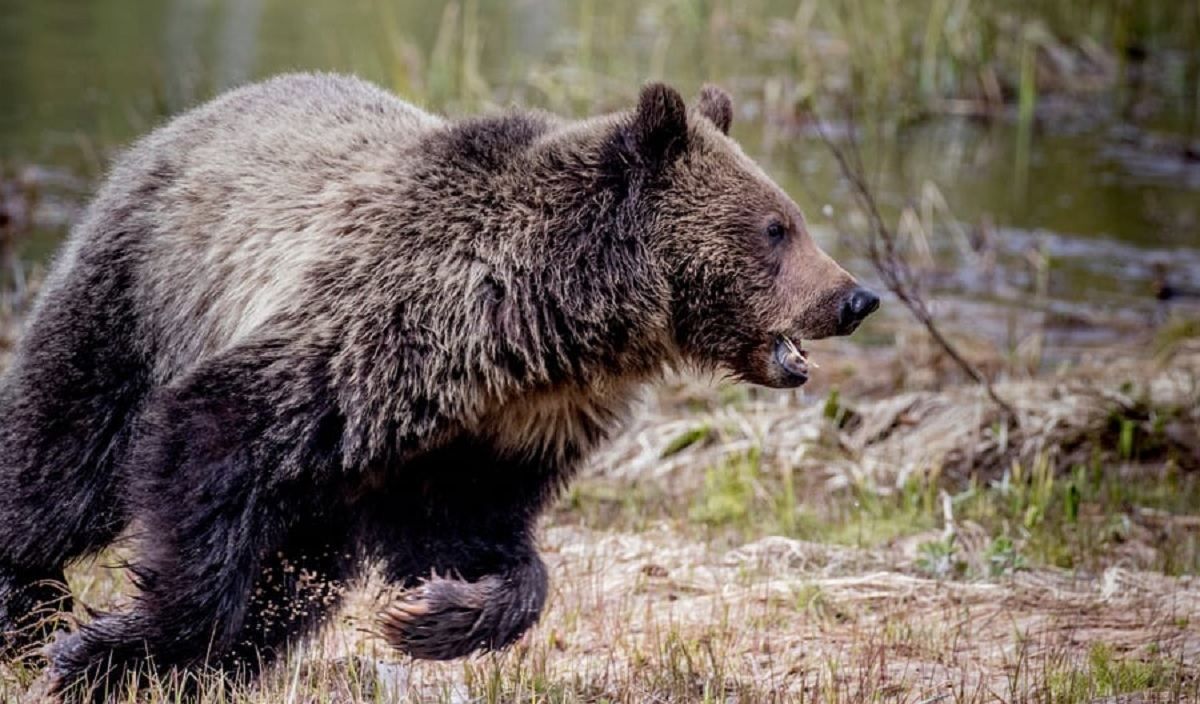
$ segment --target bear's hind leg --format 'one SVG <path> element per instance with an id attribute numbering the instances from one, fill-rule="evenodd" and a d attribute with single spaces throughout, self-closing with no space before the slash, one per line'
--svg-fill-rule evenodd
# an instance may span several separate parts
<path id="1" fill-rule="evenodd" d="M 316 520 L 313 530 L 330 529 L 329 539 L 343 537 L 336 525 L 324 522 L 313 508 L 330 499 L 325 488 L 336 471 L 340 425 L 322 388 L 322 359 L 290 350 L 285 342 L 271 340 L 236 348 L 206 363 L 155 399 L 143 420 L 130 455 L 131 507 L 143 528 L 144 542 L 132 568 L 141 592 L 128 611 L 103 615 L 50 646 L 48 675 L 58 688 L 79 691 L 89 687 L 99 699 L 105 687 L 120 686 L 130 677 L 139 679 L 153 668 L 163 670 L 227 666 L 229 657 L 248 653 L 243 644 L 262 648 L 297 631 L 293 626 L 268 623 L 254 605 L 254 589 L 263 570 L 275 571 L 273 560 L 292 547 L 313 548 L 317 543 L 296 537 L 304 522 Z M 296 622 L 307 626 L 314 621 L 307 615 Z"/>
<path id="2" fill-rule="evenodd" d="M 154 599 L 153 605 L 127 614 L 106 614 L 51 647 L 53 689 L 66 690 L 70 698 L 106 701 L 123 695 L 122 687 L 140 683 L 150 674 L 166 674 L 172 668 L 206 671 L 236 685 L 249 685 L 262 670 L 282 658 L 289 646 L 318 629 L 342 602 L 347 587 L 358 576 L 359 556 L 347 543 L 338 520 L 311 513 L 305 515 L 314 525 L 295 528 L 278 550 L 268 550 L 250 590 L 204 583 L 205 575 L 179 564 L 166 580 L 159 576 L 142 599 Z M 184 677 L 166 684 L 167 690 L 189 701 L 203 682 L 195 677 Z"/>
<path id="3" fill-rule="evenodd" d="M 125 516 L 114 471 L 126 448 L 131 420 L 137 414 L 147 389 L 147 372 L 137 353 L 125 304 L 128 293 L 117 263 L 107 266 L 81 267 L 94 275 L 73 274 L 44 292 L 38 311 L 30 322 L 12 365 L 0 379 L 0 659 L 33 649 L 53 629 L 56 612 L 72 608 L 63 575 L 63 565 L 108 546 L 125 526 Z"/>

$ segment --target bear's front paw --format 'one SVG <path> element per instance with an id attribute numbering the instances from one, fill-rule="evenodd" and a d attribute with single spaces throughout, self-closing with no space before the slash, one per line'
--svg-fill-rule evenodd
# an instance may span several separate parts
<path id="1" fill-rule="evenodd" d="M 435 577 L 407 591 L 380 613 L 380 625 L 383 637 L 391 646 L 417 659 L 447 660 L 465 656 L 479 650 L 501 647 L 508 643 L 496 642 L 493 623 L 497 598 L 504 586 L 500 577 L 490 576 L 474 582 Z"/>

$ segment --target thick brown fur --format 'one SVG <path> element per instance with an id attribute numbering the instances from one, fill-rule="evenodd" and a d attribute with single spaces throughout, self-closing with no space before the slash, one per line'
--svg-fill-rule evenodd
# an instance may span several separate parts
<path id="1" fill-rule="evenodd" d="M 846 331 L 845 302 L 856 283 L 815 246 L 797 206 L 727 136 L 733 110 L 728 94 L 708 86 L 692 109 L 667 85 L 648 85 L 633 110 L 577 122 L 527 110 L 459 120 L 436 118 L 357 78 L 292 74 L 237 90 L 181 116 L 142 140 L 118 162 L 57 261 L 0 391 L 0 618 L 14 649 L 31 638 L 19 630 L 65 564 L 103 548 L 133 520 L 140 547 L 132 566 L 141 592 L 128 610 L 99 615 L 49 648 L 50 675 L 61 688 L 96 685 L 146 666 L 194 668 L 205 664 L 248 676 L 323 621 L 366 560 L 379 559 L 390 579 L 414 591 L 384 615 L 384 630 L 397 648 L 416 657 L 449 658 L 508 645 L 535 622 L 545 601 L 547 575 L 531 539 L 536 518 L 593 448 L 617 428 L 638 388 L 669 367 L 696 366 L 772 387 L 794 385 L 771 356 L 779 336 L 814 338 Z"/>

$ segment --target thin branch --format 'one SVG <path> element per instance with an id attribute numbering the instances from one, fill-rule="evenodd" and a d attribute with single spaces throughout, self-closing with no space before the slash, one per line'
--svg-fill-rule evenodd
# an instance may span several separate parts
<path id="1" fill-rule="evenodd" d="M 855 135 L 857 127 L 852 107 L 847 109 L 849 135 L 847 148 L 839 144 L 825 131 L 820 115 L 812 114 L 818 134 L 835 159 L 842 175 L 850 185 L 852 198 L 855 204 L 866 217 L 868 224 L 866 253 L 872 265 L 888 290 L 899 299 L 929 334 L 932 339 L 971 380 L 983 387 L 990 400 L 996 404 L 1013 424 L 1019 424 L 1019 416 L 1013 407 L 997 393 L 990 379 L 959 351 L 956 345 L 944 335 L 919 290 L 917 279 L 907 259 L 898 249 L 896 235 L 883 216 L 873 190 L 866 180 L 864 163 L 859 143 Z"/>

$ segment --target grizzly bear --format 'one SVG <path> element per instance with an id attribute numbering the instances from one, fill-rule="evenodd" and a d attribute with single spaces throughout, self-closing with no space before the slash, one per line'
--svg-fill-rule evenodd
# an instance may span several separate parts
<path id="1" fill-rule="evenodd" d="M 691 108 L 666 84 L 646 84 L 635 109 L 579 121 L 522 109 L 466 119 L 439 118 L 355 77 L 292 74 L 231 91 L 150 133 L 120 158 L 51 269 L 0 389 L 0 622 L 10 656 L 48 636 L 39 606 L 64 609 L 63 565 L 100 551 L 128 528 L 138 550 L 129 567 L 139 592 L 127 607 L 95 616 L 45 649 L 49 680 L 64 689 L 161 668 L 189 671 L 203 666 L 248 677 L 329 618 L 346 586 L 370 564 L 407 592 L 387 614 L 381 630 L 398 650 L 418 658 L 447 659 L 510 645 L 536 621 L 546 599 L 548 574 L 534 544 L 535 521 L 593 449 L 618 428 L 639 388 L 671 369 L 710 369 L 764 387 L 797 387 L 809 377 L 802 341 L 850 333 L 879 302 L 816 246 L 798 206 L 727 136 L 733 111 L 728 94 L 707 86 Z"/>

